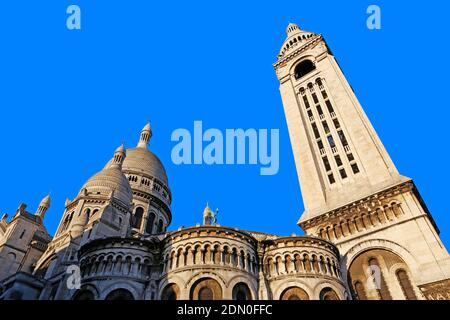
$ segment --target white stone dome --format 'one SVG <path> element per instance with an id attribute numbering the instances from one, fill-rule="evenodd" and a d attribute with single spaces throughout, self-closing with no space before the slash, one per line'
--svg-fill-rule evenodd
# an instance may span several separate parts
<path id="1" fill-rule="evenodd" d="M 88 194 L 109 196 L 113 193 L 114 198 L 118 199 L 127 205 L 132 203 L 132 193 L 130 185 L 127 179 L 119 168 L 110 168 L 104 169 L 93 176 L 84 184 L 82 190 L 81 188 L 80 194 L 84 192 L 84 188 Z"/>
<path id="2" fill-rule="evenodd" d="M 80 195 L 86 194 L 93 195 L 112 196 L 127 205 L 131 204 L 133 199 L 131 187 L 128 180 L 122 172 L 122 167 L 126 154 L 124 146 L 123 145 L 116 150 L 114 156 L 102 170 L 93 176 L 85 183 L 80 191 Z"/>
<path id="3" fill-rule="evenodd" d="M 133 148 L 127 149 L 127 156 L 123 164 L 122 170 L 125 172 L 132 172 L 138 174 L 140 173 L 144 175 L 152 177 L 157 179 L 163 183 L 167 186 L 168 184 L 168 180 L 165 169 L 162 163 L 158 157 L 152 152 L 146 148 L 141 148 Z"/>

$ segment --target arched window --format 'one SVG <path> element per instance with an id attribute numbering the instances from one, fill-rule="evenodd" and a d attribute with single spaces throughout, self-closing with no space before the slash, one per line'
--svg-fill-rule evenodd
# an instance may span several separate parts
<path id="1" fill-rule="evenodd" d="M 401 269 L 396 272 L 397 279 L 407 300 L 417 300 L 413 287 L 409 279 L 408 275 L 406 271 L 402 269 Z"/>
<path id="2" fill-rule="evenodd" d="M 232 294 L 233 300 L 238 300 L 243 301 L 248 300 L 252 300 L 251 295 L 251 293 L 249 287 L 244 283 L 239 283 L 234 286 Z"/>
<path id="3" fill-rule="evenodd" d="M 117 289 L 115 290 L 114 290 L 108 294 L 105 300 L 134 300 L 134 298 L 130 291 L 129 291 L 125 289 Z"/>
<path id="4" fill-rule="evenodd" d="M 146 233 L 151 234 L 153 233 L 153 228 L 155 221 L 156 217 L 155 213 L 151 212 L 150 213 L 148 217 L 146 228 Z"/>
<path id="5" fill-rule="evenodd" d="M 158 223 L 158 233 L 162 233 L 163 231 L 163 222 L 161 218 Z"/>
<path id="6" fill-rule="evenodd" d="M 161 300 L 177 300 L 179 296 L 180 292 L 178 285 L 174 284 L 169 284 L 171 285 L 166 286 L 162 293 Z"/>
<path id="7" fill-rule="evenodd" d="M 309 300 L 309 297 L 305 290 L 302 289 L 298 287 L 290 287 L 283 291 L 283 292 L 280 297 L 280 300 Z"/>
<path id="8" fill-rule="evenodd" d="M 297 65 L 294 72 L 295 74 L 295 78 L 298 79 L 302 78 L 303 77 L 309 73 L 315 70 L 315 66 L 313 62 L 309 60 L 305 60 Z"/>
<path id="9" fill-rule="evenodd" d="M 133 228 L 140 229 L 142 223 L 142 219 L 144 211 L 145 210 L 141 207 L 138 207 L 135 211 L 133 223 Z"/>
<path id="10" fill-rule="evenodd" d="M 333 289 L 329 288 L 325 288 L 321 290 L 320 295 L 320 300 L 340 300 L 337 294 Z"/>
<path id="11" fill-rule="evenodd" d="M 192 286 L 190 293 L 190 300 L 222 300 L 222 289 L 220 285 L 216 280 L 210 278 L 206 278 L 198 281 Z"/>

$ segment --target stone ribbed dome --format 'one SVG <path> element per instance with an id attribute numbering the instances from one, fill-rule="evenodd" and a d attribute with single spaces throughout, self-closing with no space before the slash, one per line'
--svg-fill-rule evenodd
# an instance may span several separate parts
<path id="1" fill-rule="evenodd" d="M 290 23 L 286 30 L 287 37 L 281 48 L 279 53 L 279 57 L 282 57 L 294 51 L 298 48 L 310 41 L 308 40 L 316 34 L 314 33 L 302 30 L 299 26 L 293 23 Z"/>
<path id="2" fill-rule="evenodd" d="M 116 151 L 112 160 L 110 160 L 103 170 L 91 177 L 83 186 L 79 194 L 87 193 L 89 195 L 98 195 L 109 196 L 113 195 L 114 198 L 121 200 L 124 204 L 128 205 L 132 203 L 132 191 L 128 180 L 123 173 L 121 169 L 125 158 L 125 149 L 122 145 Z"/>
<path id="3" fill-rule="evenodd" d="M 165 169 L 162 163 L 156 155 L 152 152 L 146 148 L 135 148 L 127 149 L 127 156 L 123 164 L 123 172 L 133 172 L 138 174 L 140 173 L 157 179 L 164 183 L 167 187 L 168 183 L 168 180 Z"/>
<path id="4" fill-rule="evenodd" d="M 113 191 L 114 193 L 114 198 L 118 199 L 126 204 L 130 204 L 132 201 L 132 193 L 130 185 L 127 179 L 119 168 L 108 168 L 104 169 L 93 176 L 85 183 L 80 193 L 82 193 L 85 188 L 88 194 L 97 195 L 95 194 L 110 196 Z"/>

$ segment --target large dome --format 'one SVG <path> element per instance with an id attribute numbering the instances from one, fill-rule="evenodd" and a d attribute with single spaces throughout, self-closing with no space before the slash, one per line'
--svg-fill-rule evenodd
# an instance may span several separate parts
<path id="1" fill-rule="evenodd" d="M 138 174 L 140 173 L 157 179 L 164 183 L 167 187 L 168 181 L 165 169 L 163 165 L 157 156 L 152 152 L 146 148 L 137 147 L 137 148 L 126 149 L 127 157 L 126 157 L 122 167 L 124 172 L 133 172 Z"/>
<path id="2" fill-rule="evenodd" d="M 81 196 L 85 191 L 87 194 L 96 195 L 110 196 L 113 194 L 114 198 L 121 200 L 124 204 L 128 205 L 132 203 L 132 191 L 128 180 L 123 173 L 121 169 L 122 162 L 125 155 L 125 151 L 122 145 L 116 152 L 114 157 L 107 165 L 104 169 L 93 176 L 84 184 L 80 192 Z"/>

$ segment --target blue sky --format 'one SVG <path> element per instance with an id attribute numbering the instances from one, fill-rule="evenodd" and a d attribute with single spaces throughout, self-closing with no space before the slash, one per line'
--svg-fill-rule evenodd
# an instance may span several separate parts
<path id="1" fill-rule="evenodd" d="M 2 139 L 0 211 L 12 214 L 21 202 L 25 202 L 33 212 L 41 198 L 51 190 L 53 202 L 45 220 L 49 231 L 54 232 L 62 214 L 66 197 L 74 198 L 85 181 L 109 160 L 115 148 L 123 141 L 130 147 L 136 145 L 140 129 L 151 118 L 154 134 L 150 147 L 165 164 L 173 196 L 173 228 L 198 224 L 206 201 L 220 209 L 219 223 L 224 225 L 285 235 L 302 232 L 295 223 L 303 210 L 302 201 L 276 78 L 272 65 L 285 38 L 285 29 L 289 21 L 298 23 L 303 29 L 323 34 L 382 140 L 401 173 L 413 178 L 441 230 L 444 243 L 450 245 L 450 219 L 448 215 L 446 175 L 450 150 L 442 142 L 448 129 L 446 89 L 450 65 L 446 58 L 448 29 L 446 23 L 450 5 L 447 1 L 428 1 L 426 6 L 399 1 L 314 1 L 258 2 L 206 1 L 202 2 L 100 1 L 17 1 L 0 3 L 0 132 Z M 260 176 L 258 166 L 174 166 L 169 155 L 174 144 L 170 140 L 171 132 L 178 128 L 192 129 L 194 120 L 202 120 L 204 128 L 280 128 L 280 170 L 277 176 Z M 373 32 L 366 28 L 366 8 L 374 2 L 382 8 L 382 30 Z M 82 31 L 68 31 L 65 24 L 68 4 L 80 5 L 82 13 Z"/>

